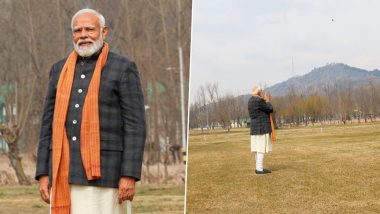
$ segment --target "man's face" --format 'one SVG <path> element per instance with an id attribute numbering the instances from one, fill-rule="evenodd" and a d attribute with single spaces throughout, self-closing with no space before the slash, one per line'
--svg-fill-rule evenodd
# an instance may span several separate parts
<path id="1" fill-rule="evenodd" d="M 73 42 L 75 49 L 79 55 L 86 57 L 90 56 L 96 52 L 102 47 L 103 43 L 108 31 L 108 27 L 101 28 L 98 17 L 92 13 L 85 13 L 77 16 L 74 21 L 73 30 L 72 28 L 73 36 Z"/>

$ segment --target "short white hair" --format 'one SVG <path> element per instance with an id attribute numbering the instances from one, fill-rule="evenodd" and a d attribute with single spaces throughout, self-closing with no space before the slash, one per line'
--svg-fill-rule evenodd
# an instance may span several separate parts
<path id="1" fill-rule="evenodd" d="M 100 28 L 104 28 L 105 26 L 105 19 L 103 15 L 97 11 L 92 9 L 86 8 L 87 9 L 82 9 L 75 13 L 73 17 L 72 18 L 71 23 L 71 27 L 72 31 L 74 27 L 74 22 L 77 16 L 78 16 L 85 13 L 91 13 L 97 16 L 99 21 L 100 27 Z"/>
<path id="2" fill-rule="evenodd" d="M 254 85 L 252 89 L 252 94 L 258 94 L 261 90 L 261 89 L 260 85 Z"/>

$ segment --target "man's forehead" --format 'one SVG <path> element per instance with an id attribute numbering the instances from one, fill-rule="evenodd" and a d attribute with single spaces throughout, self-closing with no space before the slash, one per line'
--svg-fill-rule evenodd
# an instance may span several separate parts
<path id="1" fill-rule="evenodd" d="M 94 26 L 99 25 L 99 20 L 97 16 L 95 14 L 91 13 L 85 13 L 81 14 L 76 17 L 75 16 L 74 24 L 73 28 L 80 27 L 96 27 Z"/>
<path id="2" fill-rule="evenodd" d="M 96 26 L 96 24 L 86 23 L 80 23 L 82 24 L 75 23 L 73 28 L 76 29 L 90 27 L 91 28 L 95 28 Z"/>

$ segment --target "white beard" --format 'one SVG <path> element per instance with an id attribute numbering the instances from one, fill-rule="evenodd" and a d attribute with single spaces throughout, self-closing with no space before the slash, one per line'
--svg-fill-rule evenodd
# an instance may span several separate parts
<path id="1" fill-rule="evenodd" d="M 78 43 L 73 42 L 74 48 L 78 55 L 84 57 L 88 57 L 92 55 L 101 49 L 103 45 L 103 39 L 101 34 L 100 37 L 96 40 L 95 41 L 91 39 L 80 39 L 76 42 Z M 89 46 L 79 46 L 79 43 L 84 41 L 93 43 Z"/>

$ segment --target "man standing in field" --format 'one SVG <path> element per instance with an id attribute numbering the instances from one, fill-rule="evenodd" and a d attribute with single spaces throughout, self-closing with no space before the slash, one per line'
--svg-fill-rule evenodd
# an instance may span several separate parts
<path id="1" fill-rule="evenodd" d="M 109 51 L 108 43 L 104 42 L 108 31 L 103 15 L 94 10 L 88 9 L 79 10 L 73 17 L 71 24 L 74 50 L 68 57 L 53 65 L 50 75 L 49 86 L 43 114 L 39 144 L 36 172 L 36 178 L 40 184 L 40 193 L 43 200 L 51 205 L 51 214 L 69 214 L 89 213 L 93 214 L 126 213 L 122 201 L 132 200 L 135 193 L 135 182 L 140 179 L 144 146 L 146 135 L 144 104 L 139 75 L 135 63 L 124 57 Z"/>
<path id="2" fill-rule="evenodd" d="M 270 115 L 273 111 L 273 107 L 269 101 L 269 95 L 265 94 L 263 97 L 260 87 L 257 85 L 253 87 L 252 96 L 248 103 L 248 110 L 250 115 L 251 121 L 250 136 L 251 134 L 251 151 L 252 153 L 256 152 L 256 167 L 255 174 L 262 174 L 271 173 L 271 170 L 265 169 L 263 165 L 264 158 L 264 154 L 272 151 L 272 147 L 271 138 L 270 134 L 272 133 Z"/>

